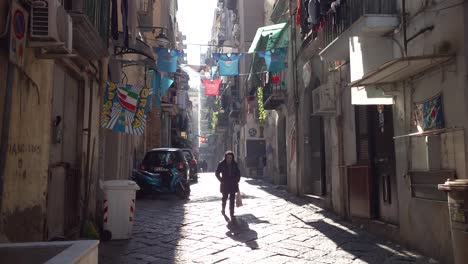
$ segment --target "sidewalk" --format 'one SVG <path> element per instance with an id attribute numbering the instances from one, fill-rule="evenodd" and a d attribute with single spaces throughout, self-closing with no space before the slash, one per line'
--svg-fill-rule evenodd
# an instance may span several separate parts
<path id="1" fill-rule="evenodd" d="M 192 185 L 191 199 L 186 201 L 180 200 L 173 195 L 148 197 L 137 201 L 133 237 L 127 241 L 101 242 L 99 255 L 100 263 L 254 263 L 258 264 L 265 263 L 271 264 L 278 263 L 354 263 L 438 263 L 434 260 L 429 259 L 378 238 L 345 222 L 340 222 L 336 216 L 313 205 L 302 199 L 263 181 L 251 179 L 243 179 L 240 185 L 244 206 L 236 209 L 236 222 L 221 216 L 221 203 L 218 183 L 213 173 L 201 174 L 199 183 Z"/>

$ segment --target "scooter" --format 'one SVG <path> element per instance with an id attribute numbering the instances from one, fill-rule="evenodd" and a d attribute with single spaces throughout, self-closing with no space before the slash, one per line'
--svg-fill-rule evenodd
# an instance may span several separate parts
<path id="1" fill-rule="evenodd" d="M 173 168 L 163 172 L 156 172 L 154 173 L 139 169 L 140 170 L 134 170 L 130 179 L 136 182 L 141 189 L 137 192 L 137 196 L 140 197 L 150 194 L 171 193 L 175 193 L 179 198 L 183 199 L 187 199 L 190 194 L 190 185 L 180 172 L 177 169 Z"/>

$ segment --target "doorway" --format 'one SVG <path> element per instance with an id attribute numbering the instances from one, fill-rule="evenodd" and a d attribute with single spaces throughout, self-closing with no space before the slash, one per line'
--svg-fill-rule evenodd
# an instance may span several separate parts
<path id="1" fill-rule="evenodd" d="M 50 157 L 47 194 L 47 233 L 48 239 L 58 236 L 66 236 L 77 231 L 79 224 L 79 207 L 81 172 L 80 173 L 81 159 L 82 133 L 83 115 L 82 110 L 83 100 L 82 89 L 80 89 L 80 82 L 72 76 L 59 65 L 55 65 L 54 70 L 54 78 L 51 121 L 52 120 Z"/>
<path id="2" fill-rule="evenodd" d="M 371 213 L 373 218 L 389 223 L 394 224 L 398 224 L 398 201 L 396 185 L 395 151 L 394 147 L 393 112 L 392 105 L 360 105 L 356 107 L 357 147 L 358 165 L 368 165 L 370 170 L 370 197 Z"/>
<path id="3" fill-rule="evenodd" d="M 249 169 L 253 172 L 254 169 L 257 176 L 263 176 L 264 158 L 265 156 L 266 158 L 266 144 L 265 140 L 248 140 L 246 141 L 247 151 L 246 164 Z"/>

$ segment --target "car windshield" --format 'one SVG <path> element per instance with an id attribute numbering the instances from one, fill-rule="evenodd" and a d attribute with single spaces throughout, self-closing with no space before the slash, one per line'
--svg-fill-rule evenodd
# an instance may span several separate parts
<path id="1" fill-rule="evenodd" d="M 166 165 L 171 164 L 177 162 L 177 153 L 173 151 L 155 151 L 147 153 L 147 154 L 145 158 L 144 163 L 151 166 Z"/>

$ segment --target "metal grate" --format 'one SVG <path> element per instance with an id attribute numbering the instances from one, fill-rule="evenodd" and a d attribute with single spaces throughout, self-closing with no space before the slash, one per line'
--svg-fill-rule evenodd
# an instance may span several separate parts
<path id="1" fill-rule="evenodd" d="M 323 24 L 324 40 L 324 45 L 325 47 L 345 31 L 362 16 L 366 14 L 396 14 L 397 10 L 396 1 L 382 0 L 348 0 L 340 5 L 337 12 L 328 12 L 325 16 Z"/>
<path id="2" fill-rule="evenodd" d="M 49 5 L 48 1 L 34 1 L 31 8 L 31 35 L 34 37 L 49 37 Z"/>

